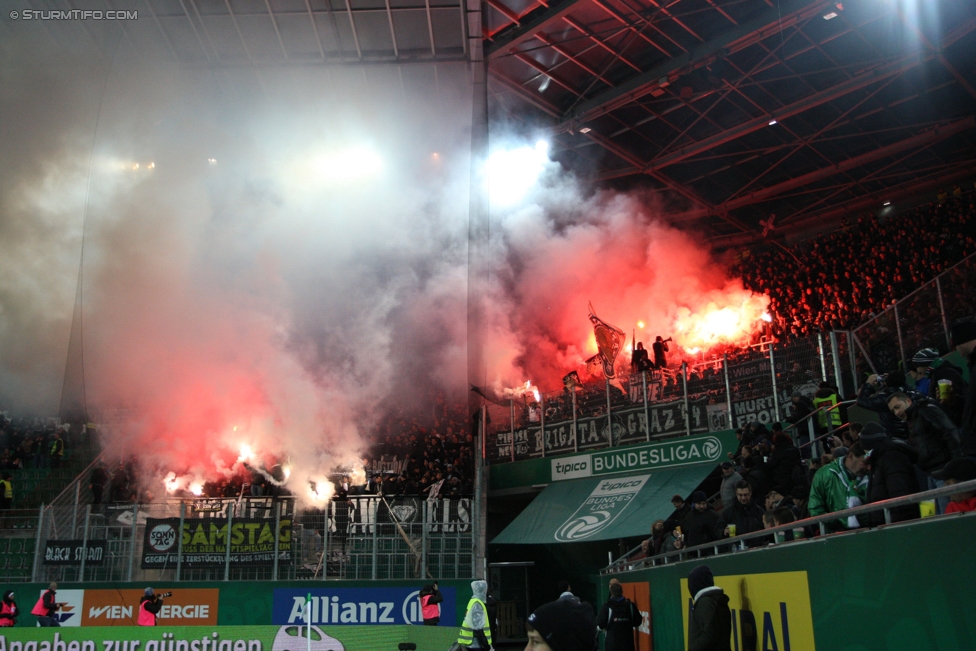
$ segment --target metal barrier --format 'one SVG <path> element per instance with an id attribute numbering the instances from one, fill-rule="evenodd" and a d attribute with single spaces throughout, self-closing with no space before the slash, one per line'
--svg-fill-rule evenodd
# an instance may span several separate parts
<path id="1" fill-rule="evenodd" d="M 500 404 L 487 404 L 485 456 L 493 464 L 649 441 L 656 438 L 737 428 L 753 420 L 768 424 L 786 419 L 789 414 L 790 395 L 797 390 L 811 397 L 824 379 L 838 386 L 842 395 L 857 392 L 856 373 L 851 333 L 839 332 L 774 344 L 762 343 L 727 357 L 618 377 L 619 385 L 602 381 L 582 384 L 561 391 L 540 393 L 538 403 L 531 391 Z"/>
<path id="2" fill-rule="evenodd" d="M 943 351 L 949 351 L 949 332 L 951 324 L 961 318 L 967 318 L 976 313 L 976 253 L 966 258 L 852 331 L 856 340 L 859 359 L 874 372 L 882 373 L 906 366 L 907 361 L 918 349 L 930 347 Z"/>
<path id="3" fill-rule="evenodd" d="M 174 500 L 161 503 L 101 506 L 83 505 L 76 511 L 74 504 L 41 508 L 32 573 L 20 580 L 49 581 L 123 581 L 146 580 L 185 581 L 369 579 L 461 579 L 474 577 L 475 567 L 472 499 L 462 498 L 427 500 L 422 497 L 369 495 L 332 501 L 323 509 L 301 507 L 294 499 L 280 497 Z M 81 562 L 63 563 L 56 550 L 75 547 L 89 551 L 79 554 Z M 223 544 L 228 529 L 231 533 L 231 546 Z"/>
<path id="4" fill-rule="evenodd" d="M 976 490 L 976 479 L 906 496 L 863 505 L 831 513 L 800 520 L 787 524 L 675 551 L 644 558 L 633 558 L 642 549 L 638 546 L 602 570 L 601 574 L 610 574 L 683 561 L 712 555 L 762 549 L 768 545 L 791 544 L 808 540 L 805 536 L 788 541 L 787 533 L 794 534 L 801 530 L 808 531 L 812 526 L 819 530 L 820 536 L 828 535 L 827 526 L 831 523 L 853 517 L 860 517 L 881 512 L 885 525 L 892 524 L 892 509 L 930 501 L 953 494 Z M 865 526 L 829 535 L 840 535 L 853 531 L 864 530 Z M 750 547 L 747 541 L 755 541 L 763 543 L 761 547 Z M 956 514 L 950 514 L 936 517 L 956 517 Z M 959 514 L 965 517 L 976 517 L 970 514 Z M 907 521 L 917 523 L 922 519 Z"/>

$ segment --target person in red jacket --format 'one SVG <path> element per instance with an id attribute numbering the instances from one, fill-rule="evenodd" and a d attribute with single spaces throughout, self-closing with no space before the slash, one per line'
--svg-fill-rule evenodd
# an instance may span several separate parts
<path id="1" fill-rule="evenodd" d="M 17 605 L 13 598 L 15 593 L 11 590 L 7 590 L 3 595 L 2 601 L 0 601 L 0 627 L 11 627 L 15 625 L 19 612 Z"/>
<path id="2" fill-rule="evenodd" d="M 56 601 L 56 591 L 58 586 L 56 582 L 52 582 L 32 609 L 31 614 L 37 616 L 37 621 L 40 627 L 60 627 L 60 623 L 56 612 L 65 604 Z"/>
<path id="3" fill-rule="evenodd" d="M 946 485 L 952 485 L 969 481 L 976 479 L 976 462 L 967 457 L 949 461 L 942 473 L 942 477 Z M 945 513 L 965 512 L 976 511 L 976 490 L 950 494 L 950 501 L 945 509 Z"/>
<path id="4" fill-rule="evenodd" d="M 153 588 L 149 587 L 145 589 L 144 594 L 140 601 L 137 623 L 140 626 L 156 626 L 156 618 L 163 605 L 163 598 L 155 595 Z"/>
<path id="5" fill-rule="evenodd" d="M 419 594 L 423 621 L 425 626 L 437 626 L 440 618 L 440 608 L 439 604 L 444 600 L 438 588 L 437 582 L 429 585 L 425 585 Z"/>

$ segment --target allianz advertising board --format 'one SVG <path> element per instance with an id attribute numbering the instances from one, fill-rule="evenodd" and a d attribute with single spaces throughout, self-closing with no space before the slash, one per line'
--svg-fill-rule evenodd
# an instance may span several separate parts
<path id="1" fill-rule="evenodd" d="M 311 617 L 313 625 L 406 625 L 423 623 L 419 600 L 419 590 L 412 588 L 337 588 L 329 589 L 275 588 L 271 623 L 280 625 L 306 623 L 305 612 L 307 596 L 311 595 Z M 444 599 L 440 605 L 441 609 L 440 622 L 445 625 L 453 624 L 456 620 L 456 588 L 445 587 L 440 589 Z"/>
<path id="2" fill-rule="evenodd" d="M 601 451 L 588 454 L 554 458 L 551 462 L 551 476 L 553 481 L 608 475 L 624 472 L 651 470 L 713 462 L 718 462 L 728 450 L 724 449 L 722 440 L 717 434 L 678 438 L 663 442 Z"/>

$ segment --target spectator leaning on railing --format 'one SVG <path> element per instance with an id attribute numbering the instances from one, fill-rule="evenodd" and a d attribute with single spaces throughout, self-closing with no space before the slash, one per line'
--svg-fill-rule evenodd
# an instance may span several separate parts
<path id="1" fill-rule="evenodd" d="M 864 460 L 865 452 L 861 443 L 857 442 L 850 449 L 845 456 L 837 459 L 823 466 L 814 477 L 807 506 L 809 514 L 814 517 L 862 505 L 866 499 L 867 479 L 864 475 L 866 467 Z M 856 517 L 851 516 L 844 520 L 837 520 L 827 524 L 826 528 L 830 531 L 861 527 Z"/>
<path id="2" fill-rule="evenodd" d="M 751 485 L 745 481 L 740 481 L 735 488 L 735 501 L 725 508 L 720 517 L 721 537 L 735 537 L 763 530 L 763 509 L 753 502 Z M 762 544 L 762 539 L 750 539 L 747 544 L 751 546 L 758 546 Z"/>

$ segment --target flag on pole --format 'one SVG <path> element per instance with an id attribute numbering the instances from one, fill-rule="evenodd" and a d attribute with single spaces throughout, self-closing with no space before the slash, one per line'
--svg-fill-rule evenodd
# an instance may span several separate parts
<path id="1" fill-rule="evenodd" d="M 615 378 L 614 362 L 621 349 L 626 336 L 622 330 L 601 320 L 595 313 L 592 303 L 588 303 L 589 317 L 594 327 L 594 333 L 605 376 L 609 380 Z"/>

